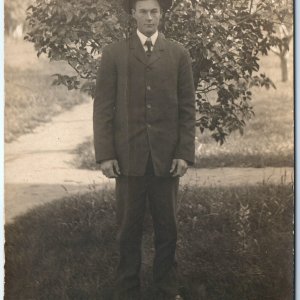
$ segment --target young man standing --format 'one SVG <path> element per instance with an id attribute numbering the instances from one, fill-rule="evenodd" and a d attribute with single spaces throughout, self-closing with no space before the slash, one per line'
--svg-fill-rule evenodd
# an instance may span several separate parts
<path id="1" fill-rule="evenodd" d="M 116 292 L 115 299 L 128 300 L 140 300 L 140 288 L 139 275 L 141 263 L 141 246 L 143 222 L 147 201 L 152 215 L 155 237 L 155 256 L 153 266 L 153 277 L 156 293 L 154 299 L 174 300 L 177 294 L 176 265 L 175 254 L 177 237 L 176 216 L 176 201 L 179 179 L 194 161 L 195 115 L 195 99 L 191 63 L 188 52 L 179 44 L 165 39 L 158 29 L 163 9 L 169 8 L 172 1 L 144 0 L 128 0 L 127 5 L 137 25 L 137 29 L 130 38 L 107 46 L 103 51 L 100 68 L 97 76 L 94 106 L 94 137 L 96 160 L 105 176 L 116 179 L 117 218 L 119 227 L 118 242 L 119 240 L 120 258 L 117 273 Z"/>

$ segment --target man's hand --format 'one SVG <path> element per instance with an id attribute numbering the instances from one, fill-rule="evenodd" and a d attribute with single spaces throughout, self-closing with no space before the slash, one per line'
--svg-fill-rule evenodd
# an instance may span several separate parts
<path id="1" fill-rule="evenodd" d="M 188 165 L 186 161 L 181 159 L 173 159 L 170 172 L 172 175 L 172 177 L 182 177 L 186 172 L 188 168 Z"/>
<path id="2" fill-rule="evenodd" d="M 119 165 L 117 160 L 105 160 L 107 161 L 103 161 L 100 165 L 100 168 L 102 172 L 106 177 L 111 178 L 115 178 L 119 176 L 121 174 L 120 171 Z"/>

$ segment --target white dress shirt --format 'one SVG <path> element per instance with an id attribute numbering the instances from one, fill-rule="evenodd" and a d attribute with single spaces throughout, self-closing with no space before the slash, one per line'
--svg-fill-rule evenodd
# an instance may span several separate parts
<path id="1" fill-rule="evenodd" d="M 145 46 L 145 43 L 148 38 L 148 37 L 143 34 L 138 30 L 137 29 L 137 34 L 143 46 L 145 51 L 147 51 L 147 46 Z M 151 51 L 152 51 L 158 36 L 158 31 L 157 31 L 150 37 L 153 47 L 152 45 Z"/>

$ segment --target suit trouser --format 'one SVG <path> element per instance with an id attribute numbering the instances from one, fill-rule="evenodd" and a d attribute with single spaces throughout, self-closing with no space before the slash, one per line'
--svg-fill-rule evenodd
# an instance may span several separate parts
<path id="1" fill-rule="evenodd" d="M 155 255 L 153 265 L 153 280 L 156 291 L 166 296 L 172 296 L 176 295 L 177 287 L 177 283 L 175 253 L 177 237 L 176 216 L 176 201 L 178 189 L 179 178 L 165 177 L 155 177 L 151 160 L 149 160 L 145 176 L 120 176 L 116 180 L 117 219 L 119 227 L 118 240 L 119 241 L 120 259 L 117 272 L 117 293 L 120 295 L 118 299 L 127 299 L 139 299 L 139 275 L 141 264 L 141 246 L 144 216 L 148 202 L 153 221 L 155 240 L 154 239 L 155 251 Z"/>

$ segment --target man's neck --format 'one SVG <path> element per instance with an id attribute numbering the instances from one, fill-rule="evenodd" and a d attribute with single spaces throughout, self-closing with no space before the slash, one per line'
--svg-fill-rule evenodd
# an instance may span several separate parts
<path id="1" fill-rule="evenodd" d="M 150 38 L 158 34 L 158 31 L 157 31 L 152 34 L 147 35 L 143 33 L 141 31 L 140 32 L 138 28 L 137 31 L 138 35 L 141 35 L 145 37 L 146 38 Z"/>
<path id="2" fill-rule="evenodd" d="M 153 45 L 154 45 L 157 39 L 158 35 L 158 31 L 157 31 L 148 37 L 146 35 L 142 33 L 137 29 L 137 34 L 143 46 L 145 42 L 149 37 L 151 40 Z"/>

